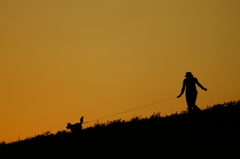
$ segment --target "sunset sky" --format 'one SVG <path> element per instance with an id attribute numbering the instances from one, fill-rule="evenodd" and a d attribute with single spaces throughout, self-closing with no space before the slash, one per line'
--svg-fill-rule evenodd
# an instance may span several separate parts
<path id="1" fill-rule="evenodd" d="M 0 0 L 0 114 L 0 141 L 10 142 L 29 137 L 48 131 L 55 133 L 60 130 L 66 130 L 66 122 L 77 123 L 82 115 L 85 121 L 89 121 L 120 112 L 178 96 L 181 90 L 183 80 L 186 72 L 190 71 L 208 91 L 203 91 L 198 86 L 198 94 L 197 105 L 201 108 L 233 100 L 240 100 L 240 42 L 240 0 L 235 0 Z M 135 116 L 149 117 L 154 112 L 161 112 L 162 116 L 186 110 L 185 95 L 178 99 L 176 98 L 154 105 L 101 120 L 99 122 L 121 118 L 127 120 Z M 84 127 L 92 126 L 94 122 L 82 125 Z"/>

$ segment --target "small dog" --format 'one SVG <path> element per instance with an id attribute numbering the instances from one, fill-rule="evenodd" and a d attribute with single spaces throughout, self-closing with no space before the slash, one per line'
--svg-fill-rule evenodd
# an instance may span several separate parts
<path id="1" fill-rule="evenodd" d="M 83 115 L 80 119 L 80 123 L 70 124 L 72 123 L 67 123 L 67 127 L 66 128 L 71 130 L 71 132 L 80 132 L 82 129 L 83 117 L 84 117 Z"/>

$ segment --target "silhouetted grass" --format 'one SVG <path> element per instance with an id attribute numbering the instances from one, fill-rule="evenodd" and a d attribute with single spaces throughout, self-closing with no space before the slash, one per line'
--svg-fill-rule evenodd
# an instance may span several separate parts
<path id="1" fill-rule="evenodd" d="M 223 157 L 232 158 L 230 157 L 238 154 L 240 139 L 240 101 L 232 101 L 227 103 L 219 104 L 207 108 L 197 113 L 188 113 L 185 111 L 173 114 L 163 117 L 159 113 L 155 113 L 148 118 L 134 117 L 129 122 L 121 119 L 110 121 L 106 123 L 97 123 L 92 127 L 85 128 L 80 133 L 72 133 L 62 130 L 53 135 L 49 130 L 43 134 L 17 142 L 9 143 L 0 143 L 0 151 L 1 156 L 6 156 L 10 158 L 16 157 L 35 158 L 70 158 L 74 157 L 79 158 L 98 158 L 102 157 L 107 158 L 178 158 L 182 157 L 187 158 L 212 158 Z"/>

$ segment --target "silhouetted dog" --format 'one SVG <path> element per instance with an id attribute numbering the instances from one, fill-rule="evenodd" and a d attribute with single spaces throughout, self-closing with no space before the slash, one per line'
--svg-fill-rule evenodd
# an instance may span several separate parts
<path id="1" fill-rule="evenodd" d="M 84 117 L 83 115 L 80 119 L 80 123 L 76 123 L 72 125 L 71 123 L 67 123 L 67 127 L 66 128 L 71 130 L 71 132 L 80 132 L 82 129 L 83 117 Z"/>

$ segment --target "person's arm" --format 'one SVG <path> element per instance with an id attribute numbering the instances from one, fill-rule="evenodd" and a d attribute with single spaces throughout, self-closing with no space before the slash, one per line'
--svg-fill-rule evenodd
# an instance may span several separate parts
<path id="1" fill-rule="evenodd" d="M 185 80 L 183 80 L 183 83 L 180 95 L 178 96 L 177 97 L 177 98 L 181 97 L 184 92 L 185 88 Z"/>
<path id="2" fill-rule="evenodd" d="M 197 79 L 196 77 L 196 84 L 202 89 L 206 91 L 207 91 L 207 89 L 201 85 Z"/>

